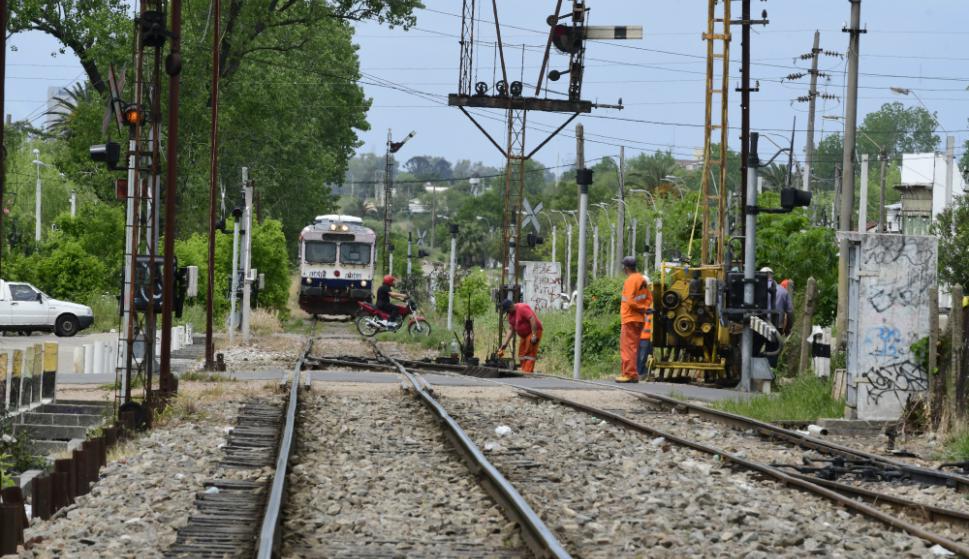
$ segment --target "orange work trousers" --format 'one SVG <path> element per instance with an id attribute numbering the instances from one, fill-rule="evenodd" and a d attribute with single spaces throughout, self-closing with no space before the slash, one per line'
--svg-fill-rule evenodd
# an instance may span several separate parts
<path id="1" fill-rule="evenodd" d="M 534 333 L 537 339 L 535 343 L 531 343 L 531 335 L 520 337 L 519 351 L 520 367 L 521 371 L 525 373 L 530 373 L 534 372 L 540 343 L 542 335 L 542 331 L 540 330 Z"/>
<path id="2" fill-rule="evenodd" d="M 637 359 L 640 340 L 644 323 L 642 322 L 630 322 L 621 324 L 620 348 L 621 362 L 621 374 L 632 377 L 638 377 L 637 368 Z"/>

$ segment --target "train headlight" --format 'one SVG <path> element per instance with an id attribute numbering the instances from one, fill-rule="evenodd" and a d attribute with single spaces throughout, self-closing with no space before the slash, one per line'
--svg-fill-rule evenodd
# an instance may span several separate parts
<path id="1" fill-rule="evenodd" d="M 349 229 L 348 225 L 344 224 L 342 225 L 341 226 L 341 230 L 345 232 L 349 230 Z"/>
<path id="2" fill-rule="evenodd" d="M 368 283 L 366 280 L 362 280 L 360 283 L 360 286 L 365 288 L 365 286 L 366 288 Z"/>
<path id="3" fill-rule="evenodd" d="M 330 230 L 332 231 L 336 231 L 337 229 L 337 225 L 335 224 L 330 224 Z"/>

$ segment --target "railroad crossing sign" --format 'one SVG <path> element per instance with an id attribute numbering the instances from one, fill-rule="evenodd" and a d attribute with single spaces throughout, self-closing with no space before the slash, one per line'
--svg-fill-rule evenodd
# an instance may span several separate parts
<path id="1" fill-rule="evenodd" d="M 540 202 L 533 208 L 527 198 L 523 200 L 523 213 L 525 216 L 522 225 L 526 226 L 530 223 L 534 228 L 537 235 L 541 233 L 541 227 L 538 215 L 543 208 L 543 203 Z"/>
<path id="2" fill-rule="evenodd" d="M 427 232 L 426 230 L 418 230 L 417 233 L 417 243 L 418 247 L 422 247 L 425 245 Z"/>

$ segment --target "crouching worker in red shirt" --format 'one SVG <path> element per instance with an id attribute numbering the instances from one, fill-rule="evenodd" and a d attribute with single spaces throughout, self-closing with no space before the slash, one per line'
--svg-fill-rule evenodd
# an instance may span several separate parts
<path id="1" fill-rule="evenodd" d="M 537 355 L 542 334 L 542 325 L 533 310 L 525 303 L 514 303 L 507 298 L 501 305 L 502 311 L 507 314 L 510 330 L 504 342 L 500 347 L 500 351 L 504 351 L 516 333 L 520 336 L 519 349 L 519 359 L 521 363 L 520 367 L 523 372 L 527 374 L 534 372 Z"/>

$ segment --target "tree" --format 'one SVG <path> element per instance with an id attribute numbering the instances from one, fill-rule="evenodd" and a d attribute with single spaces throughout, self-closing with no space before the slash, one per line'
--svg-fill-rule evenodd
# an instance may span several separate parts
<path id="1" fill-rule="evenodd" d="M 759 169 L 759 174 L 764 180 L 765 186 L 770 186 L 772 190 L 777 191 L 788 185 L 788 170 L 787 165 L 777 164 L 773 164 Z"/>
<path id="2" fill-rule="evenodd" d="M 679 167 L 671 152 L 658 151 L 653 154 L 641 154 L 637 157 L 630 160 L 627 166 L 627 184 L 654 192 L 662 185 L 670 182 L 666 177 L 674 175 Z"/>
<path id="3" fill-rule="evenodd" d="M 822 138 L 817 147 L 812 164 L 812 182 L 821 191 L 833 191 L 835 186 L 835 180 L 836 168 L 840 168 L 843 158 L 843 144 L 842 137 L 838 134 L 831 134 Z"/>
<path id="4" fill-rule="evenodd" d="M 897 159 L 904 153 L 933 152 L 939 146 L 940 137 L 933 132 L 938 125 L 936 115 L 921 107 L 905 107 L 901 102 L 885 103 L 879 110 L 867 114 L 859 129 L 856 150 L 858 154 L 877 155 L 880 151 L 875 142 L 881 145 L 892 159 Z"/>
<path id="5" fill-rule="evenodd" d="M 939 276 L 942 281 L 953 285 L 969 286 L 969 195 L 964 195 L 955 199 L 953 203 L 942 212 L 932 226 L 932 233 L 939 237 L 938 258 Z"/>

